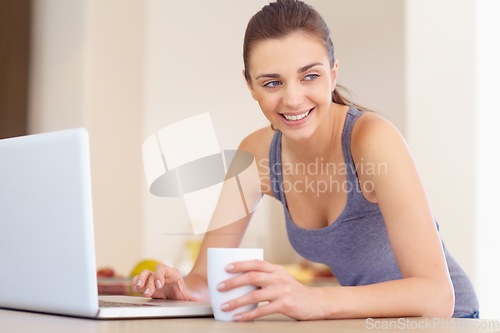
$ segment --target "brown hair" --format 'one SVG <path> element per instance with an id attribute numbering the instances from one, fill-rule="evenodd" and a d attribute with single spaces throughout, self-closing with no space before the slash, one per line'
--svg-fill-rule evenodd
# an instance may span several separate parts
<path id="1" fill-rule="evenodd" d="M 282 38 L 294 32 L 300 31 L 312 34 L 324 42 L 327 49 L 330 60 L 330 65 L 334 66 L 334 47 L 330 35 L 330 30 L 321 16 L 313 7 L 301 1 L 295 0 L 278 0 L 265 6 L 251 18 L 247 26 L 244 38 L 243 51 L 244 73 L 246 81 L 252 80 L 249 73 L 249 53 L 254 43 L 265 39 Z M 339 93 L 338 89 L 350 92 L 346 89 L 338 84 L 332 93 L 332 101 L 338 104 L 358 107 L 356 108 L 366 110 L 366 109 L 354 103 Z"/>

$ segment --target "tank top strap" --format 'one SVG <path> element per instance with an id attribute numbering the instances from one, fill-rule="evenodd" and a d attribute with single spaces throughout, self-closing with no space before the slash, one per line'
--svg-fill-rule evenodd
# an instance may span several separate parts
<path id="1" fill-rule="evenodd" d="M 353 159 L 351 149 L 351 141 L 352 131 L 355 123 L 364 112 L 365 111 L 360 111 L 353 107 L 350 107 L 346 116 L 342 136 L 342 145 L 344 160 L 346 167 L 346 173 L 347 181 L 359 188 L 359 183 L 356 171 L 356 168 Z"/>
<path id="2" fill-rule="evenodd" d="M 276 130 L 271 143 L 269 157 L 269 170 L 272 190 L 274 197 L 280 201 L 285 204 L 285 200 L 282 181 L 281 176 L 281 169 L 282 171 L 281 162 L 281 143 L 282 133 L 278 130 Z"/>

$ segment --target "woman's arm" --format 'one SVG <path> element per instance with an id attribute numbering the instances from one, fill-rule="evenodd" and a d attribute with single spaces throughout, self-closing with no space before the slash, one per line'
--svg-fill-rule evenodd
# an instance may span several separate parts
<path id="1" fill-rule="evenodd" d="M 374 185 L 373 198 L 380 208 L 385 221 L 390 243 L 401 272 L 403 279 L 359 288 L 346 288 L 342 292 L 350 302 L 345 303 L 345 311 L 356 316 L 367 314 L 386 316 L 403 315 L 450 317 L 454 309 L 454 293 L 442 246 L 428 200 L 413 159 L 404 139 L 396 128 L 386 120 L 374 113 L 366 113 L 358 121 L 353 130 L 351 147 L 354 161 L 360 163 L 372 163 L 380 173 L 358 175 L 361 181 L 370 182 Z"/>
<path id="2" fill-rule="evenodd" d="M 156 267 L 154 273 L 146 269 L 133 279 L 132 286 L 135 292 L 143 291 L 145 297 L 191 300 L 209 300 L 206 271 L 207 259 L 207 247 L 238 247 L 242 239 L 252 215 L 254 208 L 264 193 L 268 194 L 270 187 L 268 170 L 262 167 L 260 160 L 267 156 L 272 135 L 271 130 L 267 128 L 255 132 L 242 141 L 228 171 L 227 175 L 238 175 L 240 183 L 245 184 L 244 189 L 246 212 L 244 217 L 232 220 L 230 216 L 235 216 L 233 207 L 242 207 L 242 196 L 235 184 L 235 179 L 231 182 L 224 182 L 220 197 L 210 223 L 209 230 L 205 235 L 196 261 L 190 273 L 184 279 L 177 269 L 161 264 Z M 241 152 L 249 152 L 255 160 L 258 176 L 251 172 L 240 173 L 242 165 L 246 167 L 249 155 Z M 266 149 L 265 141 L 269 143 Z"/>

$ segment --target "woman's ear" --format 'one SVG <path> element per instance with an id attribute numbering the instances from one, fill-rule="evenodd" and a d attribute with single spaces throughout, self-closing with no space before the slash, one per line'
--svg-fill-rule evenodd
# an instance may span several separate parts
<path id="1" fill-rule="evenodd" d="M 332 91 L 335 89 L 336 85 L 336 83 L 338 75 L 338 59 L 335 59 L 334 62 L 333 66 L 331 68 L 331 83 Z"/>
<path id="2" fill-rule="evenodd" d="M 247 86 L 251 94 L 253 99 L 256 100 L 256 98 L 252 82 L 250 78 L 247 79 L 247 77 L 244 69 L 243 68 L 242 73 L 243 75 L 247 84 Z"/>

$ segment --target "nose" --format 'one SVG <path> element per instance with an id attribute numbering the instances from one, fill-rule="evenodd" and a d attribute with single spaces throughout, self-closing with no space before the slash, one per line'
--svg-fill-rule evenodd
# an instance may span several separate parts
<path id="1" fill-rule="evenodd" d="M 290 108 L 295 108 L 299 106 L 303 101 L 304 97 L 304 94 L 300 86 L 300 85 L 291 83 L 293 84 L 287 84 L 283 90 L 282 100 L 283 104 L 284 105 Z"/>

